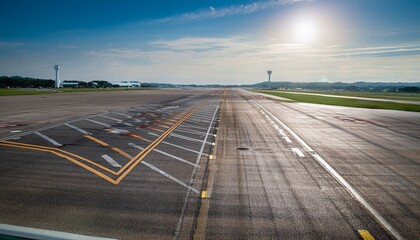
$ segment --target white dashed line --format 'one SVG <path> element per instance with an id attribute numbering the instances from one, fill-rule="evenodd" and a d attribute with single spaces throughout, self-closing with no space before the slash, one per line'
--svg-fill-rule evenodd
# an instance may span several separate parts
<path id="1" fill-rule="evenodd" d="M 52 144 L 58 147 L 64 146 L 53 139 L 39 132 L 33 132 L 37 135 L 46 140 Z"/>
<path id="2" fill-rule="evenodd" d="M 189 161 L 176 156 L 170 154 L 166 152 L 159 150 L 155 148 L 153 151 L 157 152 L 163 155 L 170 157 L 179 161 L 190 165 L 195 167 L 199 167 L 196 164 L 192 163 Z M 133 143 L 128 143 L 128 145 L 132 147 L 140 150 L 144 150 L 144 148 Z"/>
<path id="3" fill-rule="evenodd" d="M 82 133 L 86 135 L 92 135 L 92 134 L 80 128 L 70 124 L 66 123 L 67 124 L 63 124 L 66 126 Z"/>
<path id="4" fill-rule="evenodd" d="M 122 122 L 123 120 L 111 117 L 102 115 L 98 115 L 98 117 L 100 117 L 112 120 L 119 122 Z"/>
<path id="5" fill-rule="evenodd" d="M 252 100 L 255 104 L 265 110 L 274 120 L 285 128 L 308 152 L 310 152 L 314 159 L 323 166 L 324 169 L 328 172 L 344 187 L 350 192 L 352 196 L 372 214 L 380 224 L 390 232 L 396 239 L 400 240 L 404 239 L 392 225 L 375 209 L 366 201 L 358 191 L 354 188 L 332 167 L 307 144 L 293 131 L 282 122 L 265 108 L 260 104 L 254 100 Z"/>
<path id="6" fill-rule="evenodd" d="M 199 191 L 195 189 L 194 188 L 189 186 L 180 180 L 176 178 L 164 171 L 144 161 L 141 161 L 142 164 L 157 172 L 170 179 L 177 183 L 194 192 L 198 194 L 199 194 Z"/>
<path id="7" fill-rule="evenodd" d="M 100 122 L 90 119 L 85 119 L 85 120 L 99 125 L 107 127 L 111 127 L 111 125 Z"/>
<path id="8" fill-rule="evenodd" d="M 292 148 L 293 152 L 294 152 L 300 157 L 305 157 L 305 156 L 301 151 L 299 148 Z"/>
<path id="9" fill-rule="evenodd" d="M 117 163 L 114 159 L 107 155 L 102 155 L 103 160 L 104 159 L 110 164 L 114 167 L 121 168 L 121 165 Z"/>
<path id="10" fill-rule="evenodd" d="M 114 114 L 127 117 L 128 118 L 132 118 L 132 116 L 130 116 L 130 115 L 117 112 L 111 112 L 109 113 Z"/>
<path id="11" fill-rule="evenodd" d="M 181 149 L 191 152 L 199 154 L 200 152 L 197 151 L 192 149 L 181 146 L 171 143 L 164 141 L 161 143 L 165 144 Z M 201 153 L 203 154 L 202 155 L 207 156 L 209 155 L 205 153 Z"/>
<path id="12" fill-rule="evenodd" d="M 211 145 L 212 144 L 206 141 L 207 142 L 205 142 L 202 140 L 189 137 L 177 134 L 171 133 L 169 136 L 178 138 L 183 139 L 189 141 L 203 142 L 206 144 L 207 144 Z M 151 132 L 148 132 L 149 135 L 155 136 L 159 137 L 159 135 Z"/>

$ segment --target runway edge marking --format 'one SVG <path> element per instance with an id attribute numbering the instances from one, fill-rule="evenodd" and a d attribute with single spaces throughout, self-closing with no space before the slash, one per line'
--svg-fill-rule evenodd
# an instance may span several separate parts
<path id="1" fill-rule="evenodd" d="M 191 192 L 190 188 L 186 193 L 183 206 L 176 227 L 175 232 L 174 230 L 173 240 L 175 240 L 179 239 L 179 237 L 184 218 L 185 216 L 186 210 L 190 196 Z M 213 116 L 211 120 L 204 139 L 202 144 L 195 164 L 198 166 L 200 162 L 203 155 L 203 152 L 206 145 L 207 139 L 210 134 L 211 129 L 216 117 L 219 110 L 220 102 L 219 102 L 216 107 L 214 111 Z M 195 167 L 191 175 L 191 177 L 189 183 L 189 187 L 193 185 L 198 167 Z"/>
<path id="2" fill-rule="evenodd" d="M 253 99 L 250 100 L 262 109 L 276 121 L 280 124 L 310 153 L 315 160 L 328 172 L 343 186 L 344 186 L 353 197 L 375 218 L 377 222 L 381 224 L 392 236 L 398 240 L 402 240 L 404 239 L 392 225 L 375 209 L 364 199 L 358 191 L 354 188 L 333 168 L 318 154 L 306 143 L 294 132 L 275 116 L 263 106 L 259 103 Z"/>

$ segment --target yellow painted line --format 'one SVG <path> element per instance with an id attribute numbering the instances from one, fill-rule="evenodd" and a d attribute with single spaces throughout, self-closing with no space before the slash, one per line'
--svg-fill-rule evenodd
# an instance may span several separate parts
<path id="1" fill-rule="evenodd" d="M 128 136 L 129 136 L 140 139 L 147 142 L 151 142 L 152 141 L 148 139 L 135 134 L 129 133 Z"/>
<path id="2" fill-rule="evenodd" d="M 116 179 L 116 183 L 114 184 L 120 184 L 118 183 L 133 170 L 148 154 L 149 153 L 157 146 L 176 128 L 185 121 L 196 111 L 203 106 L 208 101 L 206 101 L 190 111 L 190 112 L 183 117 L 180 121 L 175 124 L 169 129 L 164 133 L 158 137 L 155 141 L 148 146 L 142 151 L 133 158 L 130 162 L 132 162 L 132 160 L 136 160 L 135 161 L 120 177 Z"/>
<path id="3" fill-rule="evenodd" d="M 166 124 L 167 127 L 168 125 L 171 126 L 171 124 L 174 124 L 174 122 L 163 121 L 160 123 Z M 176 120 L 175 123 L 177 122 Z"/>
<path id="4" fill-rule="evenodd" d="M 102 141 L 96 138 L 89 135 L 84 135 L 84 137 L 96 142 L 101 145 L 104 146 L 108 147 L 110 146 L 109 144 Z"/>
<path id="5" fill-rule="evenodd" d="M 109 147 L 114 151 L 125 157 L 130 158 L 128 159 L 132 158 L 131 156 L 120 149 L 116 147 L 112 147 L 107 143 L 105 143 L 105 142 L 101 140 L 96 138 L 89 135 L 84 135 L 84 137 L 88 138 L 106 147 Z"/>
<path id="6" fill-rule="evenodd" d="M 120 149 L 116 147 L 111 147 L 112 150 L 129 159 L 133 158 L 131 157 L 133 156 L 131 156 L 125 152 Z"/>
<path id="7" fill-rule="evenodd" d="M 176 128 L 189 118 L 193 113 L 206 104 L 206 101 L 196 107 L 189 112 L 175 124 L 171 127 L 148 146 L 134 157 L 132 157 L 118 148 L 112 147 L 111 149 L 118 152 L 122 155 L 130 159 L 132 159 L 116 173 L 115 172 L 100 165 L 92 161 L 77 155 L 60 149 L 37 145 L 25 146 L 30 144 L 19 143 L 0 140 L 0 145 L 5 146 L 20 148 L 52 153 L 58 156 L 66 159 L 87 170 L 112 183 L 116 185 L 120 183 L 132 170 L 136 166 L 158 145 Z M 87 165 L 80 162 L 70 157 L 65 155 L 58 152 L 58 151 L 74 156 L 100 168 L 115 175 L 121 175 L 115 180 L 113 179 Z M 98 139 L 88 135 L 85 135 L 85 137 L 94 141 L 103 146 L 110 147 L 108 144 Z M 127 167 L 128 169 L 123 173 L 122 173 Z"/>
<path id="8" fill-rule="evenodd" d="M 16 142 L 13 142 L 1 140 L 0 141 L 1 142 L 8 144 L 8 146 L 15 147 L 20 146 L 31 147 L 31 148 L 36 150 L 38 149 L 42 149 L 54 151 L 63 153 L 77 158 L 104 170 L 112 174 L 117 175 L 117 173 L 116 172 L 101 165 L 95 162 L 78 155 L 64 150 L 52 147 L 48 147 L 46 146 L 29 144 Z"/>
<path id="9" fill-rule="evenodd" d="M 52 150 L 38 148 L 15 145 L 12 145 L 0 143 L 1 146 L 10 146 L 23 149 L 27 149 L 45 152 L 51 153 L 58 156 L 66 159 L 83 168 L 91 172 L 108 181 L 115 184 L 115 180 L 96 170 L 84 164 L 83 164 L 76 160 L 65 155 Z"/>
<path id="10" fill-rule="evenodd" d="M 146 128 L 151 130 L 164 133 L 165 131 L 155 128 L 148 126 Z"/>
<path id="11" fill-rule="evenodd" d="M 201 198 L 207 198 L 207 191 L 202 191 L 201 194 Z"/>
<path id="12" fill-rule="evenodd" d="M 165 121 L 175 123 L 178 121 L 175 119 L 166 119 Z"/>
<path id="13" fill-rule="evenodd" d="M 364 230 L 358 230 L 359 233 L 364 240 L 374 240 L 374 237 L 368 232 L 370 231 Z"/>
<path id="14" fill-rule="evenodd" d="M 150 124 L 160 127 L 166 128 L 166 129 L 170 128 L 170 126 L 166 126 L 161 124 L 153 123 Z"/>

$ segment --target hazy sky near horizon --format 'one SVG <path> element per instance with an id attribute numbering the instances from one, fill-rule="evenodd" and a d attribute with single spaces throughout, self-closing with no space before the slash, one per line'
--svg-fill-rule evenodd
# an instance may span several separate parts
<path id="1" fill-rule="evenodd" d="M 170 0 L 139 1 L 93 0 L 0 0 L 0 75 L 54 78 L 53 64 L 61 64 L 60 74 L 62 80 L 78 79 L 87 81 L 101 79 L 110 81 L 127 80 L 138 80 L 144 82 L 186 83 L 207 84 L 246 84 L 267 81 L 267 69 L 273 70 L 272 81 L 305 81 L 352 82 L 356 81 L 411 82 L 420 81 L 420 0 L 282 0 L 242 1 L 220 0 L 213 1 L 201 0 L 176 1 Z"/>

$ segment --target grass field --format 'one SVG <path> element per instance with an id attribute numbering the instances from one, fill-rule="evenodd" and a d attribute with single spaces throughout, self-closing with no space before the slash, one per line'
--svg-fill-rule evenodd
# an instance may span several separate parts
<path id="1" fill-rule="evenodd" d="M 95 88 L 79 88 L 47 89 L 8 89 L 2 88 L 4 89 L 0 89 L 0 96 L 5 96 L 24 95 L 28 95 L 49 94 L 54 94 L 66 92 L 100 92 L 121 91 L 131 91 L 144 90 L 148 90 L 157 89 L 155 88 L 101 88 L 103 89 Z"/>
<path id="2" fill-rule="evenodd" d="M 314 103 L 320 104 L 341 106 L 352 107 L 364 108 L 377 109 L 402 110 L 407 111 L 413 111 L 420 112 L 420 105 L 408 104 L 391 102 L 387 102 L 353 99 L 348 98 L 330 97 L 314 95 L 298 94 L 290 93 L 279 91 L 272 91 L 260 90 L 256 92 L 258 92 L 272 95 L 289 99 L 297 102 Z"/>
<path id="3" fill-rule="evenodd" d="M 397 93 L 375 92 L 339 92 L 317 91 L 294 91 L 296 92 L 321 94 L 339 96 L 350 96 L 354 97 L 373 98 L 387 99 L 394 100 L 415 101 L 420 101 L 420 93 Z"/>

